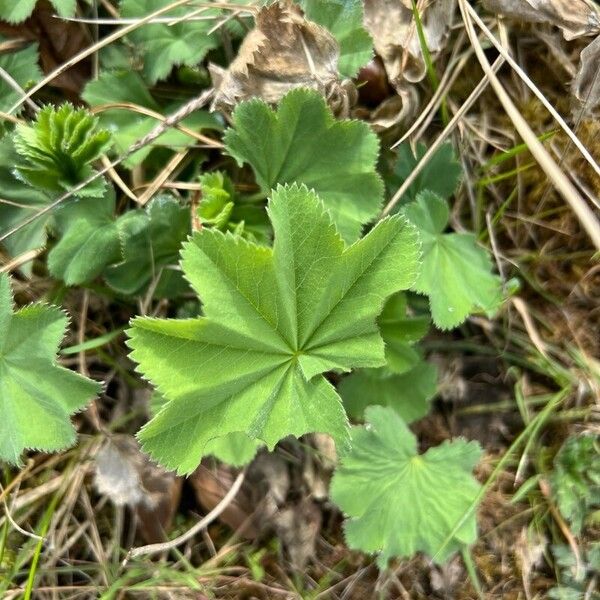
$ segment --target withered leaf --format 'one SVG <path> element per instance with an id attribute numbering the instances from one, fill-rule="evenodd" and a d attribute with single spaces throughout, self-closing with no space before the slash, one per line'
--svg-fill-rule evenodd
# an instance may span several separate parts
<path id="1" fill-rule="evenodd" d="M 128 506 L 135 510 L 138 518 L 138 532 L 147 544 L 162 541 L 170 526 L 179 502 L 183 479 L 151 462 L 147 456 L 140 451 L 138 443 L 131 435 L 115 435 L 106 442 L 95 457 L 95 487 L 99 493 L 107 496 L 118 506 Z"/>
<path id="2" fill-rule="evenodd" d="M 600 30 L 600 9 L 590 0 L 483 0 L 483 4 L 488 10 L 496 12 L 508 17 L 536 23 L 547 23 L 560 27 L 566 40 L 571 40 L 583 36 L 597 34 Z"/>
<path id="3" fill-rule="evenodd" d="M 261 9 L 256 16 L 256 26 L 245 38 L 235 59 L 224 73 L 219 73 L 217 69 L 212 68 L 213 82 L 217 88 L 213 108 L 230 109 L 241 101 L 258 96 L 269 103 L 276 103 L 290 90 L 297 87 L 310 87 L 327 96 L 338 82 L 339 45 L 333 36 L 323 27 L 305 19 L 299 7 L 288 1 L 280 1 Z"/>
<path id="4" fill-rule="evenodd" d="M 598 36 L 581 52 L 579 69 L 572 83 L 572 93 L 578 101 L 583 115 L 591 113 L 596 108 L 600 105 L 600 36 Z"/>
<path id="5" fill-rule="evenodd" d="M 405 81 L 413 83 L 421 81 L 425 77 L 426 67 L 422 53 L 413 13 L 411 0 L 365 0 L 364 13 L 364 22 L 367 30 L 373 38 L 375 50 L 383 60 L 390 83 L 399 91 Z M 447 33 L 455 13 L 455 0 L 433 0 L 419 11 L 428 48 L 433 55 L 445 46 Z"/>

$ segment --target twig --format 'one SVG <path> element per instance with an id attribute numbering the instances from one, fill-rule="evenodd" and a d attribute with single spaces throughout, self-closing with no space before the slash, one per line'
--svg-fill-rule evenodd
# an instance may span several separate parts
<path id="1" fill-rule="evenodd" d="M 468 9 L 467 0 L 459 0 L 459 5 L 467 33 L 481 66 L 505 111 L 518 133 L 527 145 L 530 152 L 563 198 L 570 206 L 597 249 L 600 249 L 600 225 L 592 210 L 583 199 L 571 181 L 560 168 L 538 138 L 513 102 L 502 84 L 490 66 L 480 42 L 477 37 Z"/>
<path id="2" fill-rule="evenodd" d="M 178 546 L 192 538 L 203 529 L 207 527 L 225 510 L 233 500 L 239 491 L 245 479 L 245 470 L 241 470 L 230 489 L 217 506 L 188 531 L 174 539 L 167 542 L 152 544 L 131 549 L 129 551 L 123 562 L 123 567 L 131 559 L 141 555 L 153 554 L 170 550 Z"/>

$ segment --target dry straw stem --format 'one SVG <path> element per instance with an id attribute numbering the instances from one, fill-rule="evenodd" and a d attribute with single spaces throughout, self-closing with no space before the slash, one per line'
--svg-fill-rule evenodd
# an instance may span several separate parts
<path id="1" fill-rule="evenodd" d="M 544 95 L 535 84 L 512 57 L 506 49 L 487 27 L 473 8 L 469 5 L 466 5 L 470 15 L 486 36 L 526 85 L 543 104 L 577 148 L 585 159 L 600 177 L 600 167 L 584 145 Z"/>
<path id="2" fill-rule="evenodd" d="M 382 211 L 381 217 L 384 217 L 390 213 L 415 180 L 432 157 L 438 150 L 459 122 L 468 111 L 487 86 L 488 82 L 488 75 L 486 74 L 471 93 L 435 141 L 431 144 L 422 158 L 415 166 L 409 176 L 403 183 Z M 493 75 L 504 63 L 504 58 L 498 57 L 491 68 Z M 396 147 L 401 141 L 397 141 L 392 147 Z"/>
<path id="3" fill-rule="evenodd" d="M 22 104 L 26 102 L 37 92 L 60 75 L 84 59 L 117 40 L 125 36 L 155 18 L 180 6 L 190 3 L 190 0 L 175 0 L 175 1 L 160 9 L 114 32 L 76 55 L 64 63 L 59 66 L 21 97 L 17 103 L 10 108 L 9 114 L 14 113 Z"/>
<path id="4" fill-rule="evenodd" d="M 490 66 L 476 34 L 469 12 L 469 7 L 465 0 L 459 0 L 459 5 L 467 33 L 482 68 L 486 74 L 499 100 L 518 133 L 527 145 L 530 152 L 559 192 L 571 207 L 596 247 L 600 251 L 600 225 L 593 212 L 580 195 L 574 186 L 539 140 L 512 101 L 503 86 Z"/>
<path id="5" fill-rule="evenodd" d="M 227 493 L 215 508 L 211 511 L 195 525 L 186 532 L 174 539 L 167 542 L 147 545 L 131 549 L 123 562 L 123 566 L 132 558 L 142 555 L 153 554 L 170 550 L 184 543 L 192 538 L 198 533 L 212 523 L 227 507 L 232 502 L 239 491 L 245 479 L 245 470 L 242 470 L 236 478 L 232 486 Z"/>
<path id="6" fill-rule="evenodd" d="M 50 212 L 59 205 L 66 200 L 100 177 L 108 173 L 134 153 L 153 142 L 167 130 L 175 125 L 195 111 L 199 109 L 209 101 L 213 93 L 213 89 L 209 89 L 196 98 L 193 99 L 171 115 L 143 138 L 134 143 L 125 153 L 105 166 L 87 179 L 77 185 L 72 189 L 61 196 L 1 236 L 0 237 L 0 243 L 41 216 Z"/>

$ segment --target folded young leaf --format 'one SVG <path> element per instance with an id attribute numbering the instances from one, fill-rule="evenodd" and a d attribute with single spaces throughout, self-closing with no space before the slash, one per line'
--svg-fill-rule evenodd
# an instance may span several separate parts
<path id="1" fill-rule="evenodd" d="M 460 325 L 471 313 L 480 311 L 490 313 L 495 312 L 503 300 L 501 279 L 492 273 L 492 263 L 486 250 L 477 245 L 476 237 L 469 233 L 443 233 L 449 221 L 449 210 L 447 202 L 432 192 L 422 192 L 416 201 L 407 205 L 403 211 L 406 216 L 420 231 L 423 244 L 423 263 L 421 271 L 413 289 L 429 296 L 431 311 L 435 324 L 442 329 L 449 329 Z"/>
<path id="2" fill-rule="evenodd" d="M 23 450 L 30 448 L 45 451 L 56 451 L 71 446 L 75 441 L 76 434 L 68 416 L 84 407 L 100 390 L 99 384 L 56 364 L 56 354 L 67 325 L 67 317 L 59 308 L 40 304 L 27 306 L 14 313 L 9 277 L 0 273 L 0 420 L 2 424 L 0 432 L 0 459 L 18 466 Z"/>
<path id="3" fill-rule="evenodd" d="M 364 122 L 350 120 L 336 121 L 319 93 L 306 89 L 296 89 L 288 93 L 281 101 L 276 112 L 261 100 L 252 100 L 239 104 L 233 115 L 233 128 L 227 130 L 224 137 L 227 151 L 241 165 L 246 162 L 252 166 L 258 183 L 265 194 L 278 184 L 301 183 L 315 190 L 329 211 L 340 234 L 349 244 L 359 237 L 362 227 L 377 215 L 383 196 L 383 184 L 376 170 L 379 145 L 377 137 Z"/>
<path id="4" fill-rule="evenodd" d="M 447 441 L 419 456 L 416 439 L 403 421 L 391 408 L 373 406 L 366 409 L 367 426 L 352 428 L 352 448 L 341 457 L 341 463 L 334 475 L 331 487 L 331 496 L 349 518 L 345 524 L 346 541 L 350 547 L 378 555 L 376 561 L 382 570 L 392 557 L 409 557 L 422 551 L 439 563 L 445 562 L 453 553 L 476 540 L 476 519 L 471 508 L 480 486 L 471 473 L 480 458 L 481 450 L 477 443 L 461 440 Z"/>
<path id="5" fill-rule="evenodd" d="M 110 132 L 98 128 L 98 120 L 83 109 L 76 109 L 67 102 L 57 109 L 50 105 L 43 108 L 37 115 L 36 121 L 29 125 L 18 124 L 14 137 L 14 147 L 21 158 L 15 168 L 19 178 L 31 186 L 49 193 L 59 194 L 69 190 L 90 177 L 94 172 L 91 166 L 111 144 Z M 103 178 L 99 178 L 76 193 L 80 197 L 102 197 L 105 192 L 105 184 Z"/>
<path id="6" fill-rule="evenodd" d="M 269 203 L 269 213 L 276 237 L 273 249 L 255 245 L 239 237 L 208 228 L 198 233 L 183 247 L 183 271 L 203 302 L 204 317 L 184 320 L 135 319 L 129 333 L 133 359 L 139 363 L 139 369 L 169 401 L 161 411 L 138 434 L 145 450 L 163 465 L 187 474 L 197 466 L 209 440 L 241 431 L 273 448 L 283 437 L 311 432 L 329 433 L 342 443 L 347 440 L 347 420 L 336 389 L 320 374 L 335 369 L 347 371 L 354 367 L 373 367 L 385 364 L 384 347 L 375 320 L 388 296 L 413 284 L 418 270 L 420 250 L 417 232 L 402 215 L 382 220 L 368 235 L 347 249 L 316 194 L 303 186 L 277 187 Z"/>

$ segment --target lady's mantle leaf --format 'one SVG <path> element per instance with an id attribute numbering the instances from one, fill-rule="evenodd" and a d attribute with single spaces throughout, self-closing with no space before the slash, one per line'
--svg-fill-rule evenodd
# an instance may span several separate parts
<path id="1" fill-rule="evenodd" d="M 234 127 L 226 131 L 224 139 L 227 150 L 240 164 L 249 163 L 255 171 L 257 181 L 266 195 L 276 184 L 303 183 L 315 190 L 329 211 L 340 234 L 349 244 L 359 237 L 363 225 L 375 217 L 382 201 L 383 185 L 375 169 L 379 146 L 377 138 L 366 123 L 352 120 L 335 121 L 320 93 L 306 89 L 296 89 L 288 93 L 282 100 L 276 113 L 262 100 L 252 100 L 239 104 L 233 115 Z"/>
<path id="2" fill-rule="evenodd" d="M 145 24 L 129 35 L 143 54 L 144 60 L 144 75 L 151 85 L 167 77 L 175 65 L 186 65 L 193 66 L 201 61 L 209 50 L 215 48 L 218 44 L 218 36 L 214 34 L 209 35 L 208 31 L 213 27 L 214 21 L 209 20 L 201 21 L 187 21 L 183 18 L 175 24 Z M 140 18 L 145 17 L 169 5 L 171 0 L 122 0 L 121 7 L 121 15 L 125 18 Z M 173 17 L 173 21 L 178 21 L 180 17 L 184 17 L 191 11 L 186 7 L 180 7 L 168 12 L 168 17 Z"/>
<path id="3" fill-rule="evenodd" d="M 31 44 L 23 49 L 14 51 L 7 51 L 0 53 L 0 68 L 4 69 L 20 87 L 25 89 L 32 84 L 37 82 L 42 76 L 42 72 L 39 66 L 38 44 Z M 3 78 L 0 81 L 0 111 L 7 111 L 20 99 L 21 94 L 16 90 Z M 0 35 L 0 43 L 6 41 L 4 37 Z"/>
<path id="4" fill-rule="evenodd" d="M 302 186 L 279 187 L 273 193 L 268 210 L 275 233 L 274 249 L 258 246 L 238 237 L 208 228 L 197 234 L 184 246 L 182 268 L 201 298 L 205 317 L 184 320 L 136 319 L 130 332 L 133 359 L 139 363 L 139 369 L 169 401 L 156 417 L 143 428 L 139 436 L 145 450 L 165 466 L 188 474 L 197 466 L 210 440 L 238 431 L 265 442 L 270 448 L 287 435 L 299 436 L 308 432 L 325 432 L 344 442 L 347 438 L 347 419 L 335 389 L 320 374 L 330 370 L 380 366 L 385 363 L 384 346 L 375 321 L 387 296 L 413 285 L 418 270 L 420 249 L 416 230 L 400 215 L 382 221 L 365 237 L 347 249 L 315 193 Z"/>
<path id="5" fill-rule="evenodd" d="M 304 0 L 301 4 L 304 9 L 307 18 L 327 28 L 336 38 L 340 46 L 340 55 L 338 67 L 341 74 L 347 77 L 355 77 L 359 69 L 369 62 L 373 56 L 373 43 L 370 35 L 363 26 L 363 8 L 361 0 Z"/>
<path id="6" fill-rule="evenodd" d="M 99 390 L 100 385 L 56 364 L 56 354 L 67 324 L 67 316 L 57 307 L 42 305 L 31 305 L 14 312 L 8 275 L 0 275 L 0 423 L 0 459 L 19 465 L 21 452 L 27 448 L 54 451 L 70 446 L 75 442 L 75 431 L 68 416 L 83 408 Z"/>
<path id="7" fill-rule="evenodd" d="M 472 513 L 465 519 L 480 487 L 471 474 L 480 457 L 481 451 L 477 443 L 462 440 L 448 441 L 419 456 L 415 437 L 403 421 L 391 408 L 373 406 L 366 410 L 367 426 L 352 428 L 352 448 L 342 459 L 332 481 L 331 494 L 333 499 L 350 518 L 345 525 L 346 540 L 350 547 L 377 554 L 379 568 L 386 568 L 389 559 L 396 557 L 407 557 L 421 551 L 432 557 L 438 562 L 445 562 L 452 553 L 476 539 L 476 520 Z M 464 518 L 464 521 L 447 544 L 446 539 Z"/>
<path id="8" fill-rule="evenodd" d="M 444 330 L 459 326 L 470 313 L 478 311 L 494 312 L 502 301 L 502 289 L 500 279 L 491 272 L 492 266 L 490 258 L 486 250 L 478 246 L 474 235 L 463 233 L 442 233 L 448 224 L 449 212 L 447 202 L 431 192 L 423 192 L 418 197 L 417 201 L 405 206 L 404 213 L 412 223 L 416 225 L 421 233 L 423 245 L 423 266 L 413 289 L 429 296 L 432 315 L 436 325 Z"/>

